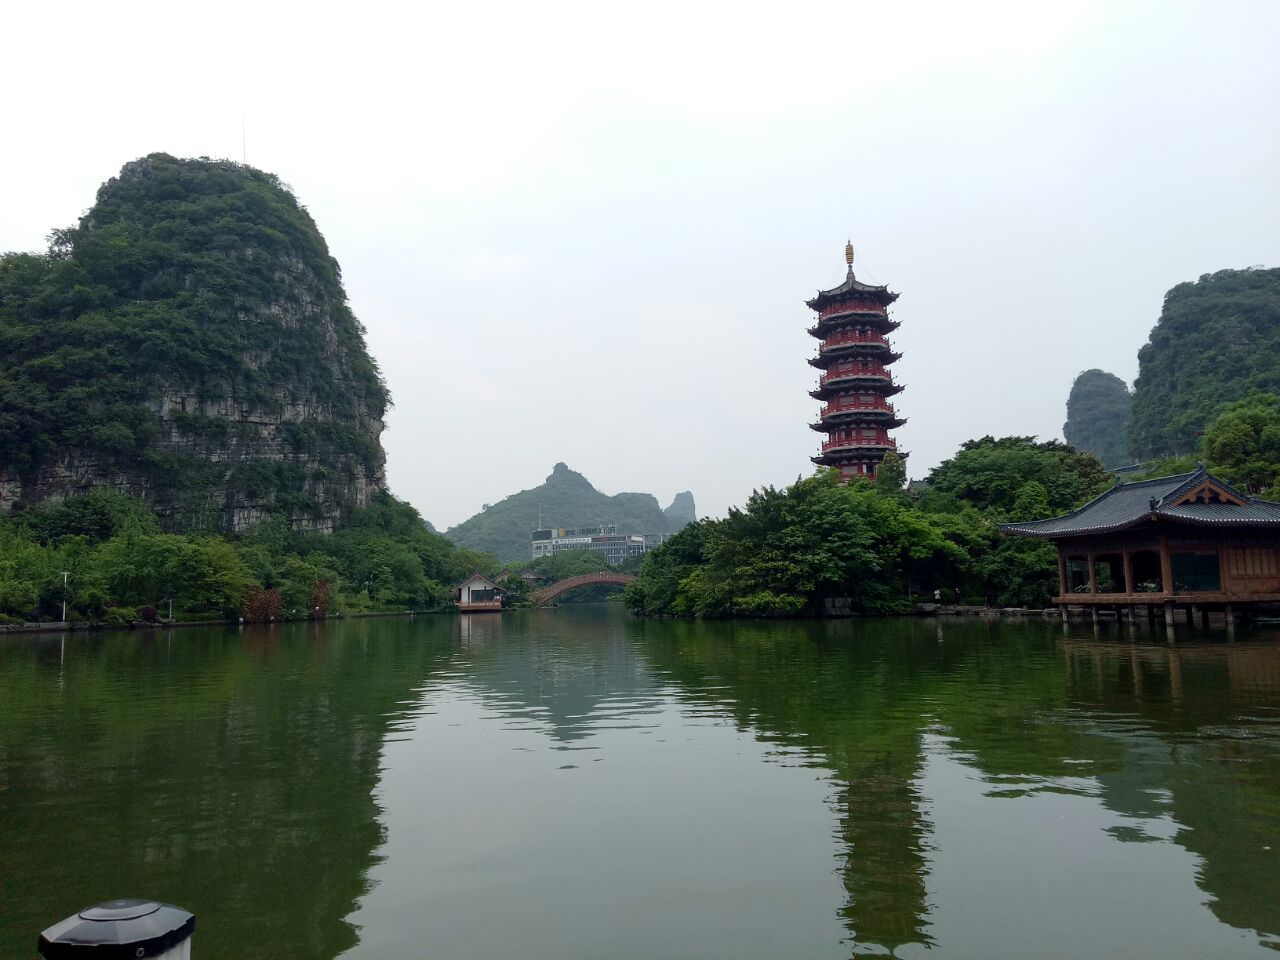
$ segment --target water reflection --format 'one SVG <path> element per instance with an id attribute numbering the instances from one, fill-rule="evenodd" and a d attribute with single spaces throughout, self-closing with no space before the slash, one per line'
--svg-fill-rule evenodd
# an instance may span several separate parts
<path id="1" fill-rule="evenodd" d="M 951 796 L 921 796 L 924 741 L 943 731 L 946 754 L 971 767 L 986 784 L 987 799 L 1014 800 L 1052 793 L 1096 797 L 1127 822 L 1106 832 L 1118 842 L 1161 840 L 1179 845 L 1199 858 L 1196 880 L 1216 917 L 1276 946 L 1280 930 L 1280 648 L 1273 644 L 1185 648 L 1058 640 L 1036 625 L 962 623 L 951 627 L 902 621 L 874 624 L 744 624 L 709 630 L 702 624 L 640 623 L 634 627 L 655 667 L 676 681 L 688 695 L 721 703 L 744 724 L 804 746 L 833 770 L 842 787 L 837 797 L 847 899 L 843 912 L 855 951 L 907 953 L 938 942 L 930 927 L 931 818 L 927 808 L 949 804 Z M 972 858 L 968 883 L 983 884 L 981 853 Z M 1095 842 L 1094 837 L 1058 837 L 1061 847 Z M 1099 884 L 1097 877 L 1074 877 L 1075 884 Z"/>
<path id="2" fill-rule="evenodd" d="M 365 890 L 365 878 L 382 835 L 372 796 L 389 719 L 444 652 L 407 621 L 356 621 L 335 630 L 311 627 L 100 635 L 3 641 L 0 658 L 0 956 L 28 956 L 38 930 L 84 905 L 115 896 L 145 895 L 180 903 L 200 915 L 199 951 L 205 956 L 333 957 L 357 941 L 345 919 Z"/>
<path id="3" fill-rule="evenodd" d="M 461 674 L 493 710 L 505 716 L 530 718 L 568 750 L 573 743 L 613 724 L 644 725 L 645 717 L 656 712 L 661 697 L 636 648 L 621 629 L 614 609 L 590 606 L 578 611 L 572 619 L 555 610 L 517 611 L 502 615 L 464 615 L 456 618 L 455 633 L 464 656 L 457 661 Z"/>
<path id="4" fill-rule="evenodd" d="M 1039 623 L 900 621 L 706 624 L 629 620 L 613 607 L 252 629 L 7 640 L 0 652 L 0 956 L 25 956 L 35 930 L 90 901 L 138 892 L 184 904 L 201 916 L 200 954 L 246 957 L 505 956 L 944 956 L 1124 954 L 1251 956 L 1280 943 L 1280 647 L 1272 640 L 1172 647 L 1153 635 L 1098 640 Z"/>

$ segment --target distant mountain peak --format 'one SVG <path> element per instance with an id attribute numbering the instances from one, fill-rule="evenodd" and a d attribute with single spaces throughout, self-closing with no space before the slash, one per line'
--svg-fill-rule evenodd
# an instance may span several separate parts
<path id="1" fill-rule="evenodd" d="M 695 522 L 697 518 L 694 498 L 690 491 L 684 491 L 676 494 L 671 504 L 663 511 L 665 516 L 671 521 L 683 524 Z"/>
<path id="2" fill-rule="evenodd" d="M 447 536 L 460 546 L 496 553 L 504 563 L 529 559 L 530 532 L 536 528 L 576 528 L 615 524 L 620 535 L 674 533 L 695 518 L 692 495 L 686 492 L 677 495 L 671 506 L 664 511 L 652 494 L 627 492 L 609 496 L 597 490 L 586 477 L 570 468 L 563 462 L 557 462 L 542 485 L 508 496 L 448 531 Z"/>

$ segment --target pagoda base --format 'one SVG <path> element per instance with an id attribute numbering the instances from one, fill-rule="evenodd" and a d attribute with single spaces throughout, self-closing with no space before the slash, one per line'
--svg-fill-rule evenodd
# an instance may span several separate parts
<path id="1" fill-rule="evenodd" d="M 845 480 L 861 477 L 874 480 L 880 464 L 888 453 L 893 452 L 904 460 L 907 455 L 891 448 L 860 448 L 833 452 L 809 458 L 814 464 L 838 469 Z"/>

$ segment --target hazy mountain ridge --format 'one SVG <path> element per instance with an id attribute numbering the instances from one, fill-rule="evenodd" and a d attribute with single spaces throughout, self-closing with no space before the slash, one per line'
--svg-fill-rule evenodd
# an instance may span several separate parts
<path id="1" fill-rule="evenodd" d="M 600 492 L 581 474 L 569 469 L 565 463 L 557 463 L 552 472 L 540 486 L 513 494 L 448 530 L 445 535 L 459 546 L 495 553 L 505 563 L 529 559 L 530 532 L 540 526 L 573 528 L 615 523 L 620 534 L 675 533 L 697 517 L 693 495 L 686 491 L 677 495 L 665 511 L 654 496 L 646 493 L 626 492 L 610 496 Z"/>

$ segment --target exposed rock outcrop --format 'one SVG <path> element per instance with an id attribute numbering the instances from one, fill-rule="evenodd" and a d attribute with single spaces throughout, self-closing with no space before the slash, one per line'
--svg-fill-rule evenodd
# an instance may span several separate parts
<path id="1" fill-rule="evenodd" d="M 696 508 L 692 492 L 685 491 L 677 494 L 670 505 L 664 510 L 664 514 L 673 525 L 681 526 L 697 521 Z"/>

